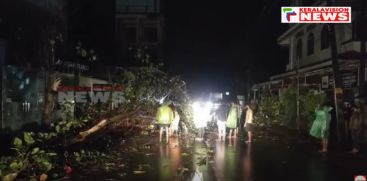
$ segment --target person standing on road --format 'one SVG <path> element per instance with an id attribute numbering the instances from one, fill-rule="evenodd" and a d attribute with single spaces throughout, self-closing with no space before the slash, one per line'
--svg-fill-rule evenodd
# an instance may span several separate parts
<path id="1" fill-rule="evenodd" d="M 226 125 L 227 111 L 228 113 L 227 106 L 225 105 L 221 105 L 216 111 L 216 115 L 218 130 L 218 140 L 221 141 L 225 141 L 226 129 Z"/>
<path id="2" fill-rule="evenodd" d="M 160 129 L 159 137 L 159 141 L 162 142 L 162 138 L 163 132 L 164 130 L 166 133 L 166 141 L 168 144 L 169 131 L 169 127 L 174 118 L 174 114 L 171 108 L 167 105 L 163 105 L 159 107 L 157 111 L 156 116 L 157 123 Z"/>
<path id="3" fill-rule="evenodd" d="M 237 109 L 237 126 L 238 124 L 237 128 L 235 130 L 235 136 L 238 137 L 239 133 L 239 127 L 240 127 L 239 125 L 241 125 L 241 120 L 242 108 L 240 104 L 238 103 L 236 104 L 235 105 Z"/>
<path id="4" fill-rule="evenodd" d="M 246 116 L 245 120 L 244 129 L 245 127 L 248 134 L 248 140 L 245 142 L 250 143 L 252 142 L 253 124 L 253 111 L 249 105 L 247 105 L 245 106 L 246 112 Z"/>
<path id="5" fill-rule="evenodd" d="M 328 151 L 328 140 L 330 124 L 331 120 L 331 116 L 330 111 L 333 109 L 330 107 L 325 105 L 321 109 L 320 106 L 318 106 L 315 111 L 316 117 L 314 121 L 310 130 L 310 135 L 315 137 L 319 139 L 321 139 L 321 143 L 322 149 L 318 152 L 320 152 L 324 153 Z"/>
<path id="6" fill-rule="evenodd" d="M 359 106 L 353 105 L 352 108 L 352 115 L 349 123 L 349 127 L 353 143 L 353 148 L 350 152 L 350 153 L 355 154 L 359 152 L 359 142 L 361 134 L 362 126 L 362 117 Z"/>
<path id="7" fill-rule="evenodd" d="M 170 105 L 172 106 L 170 106 L 174 114 L 174 118 L 170 125 L 170 136 L 172 136 L 175 132 L 177 136 L 178 134 L 178 127 L 180 119 L 180 118 L 179 114 L 177 110 L 173 104 Z"/>
<path id="8" fill-rule="evenodd" d="M 231 105 L 226 122 L 226 127 L 229 128 L 230 131 L 229 132 L 228 138 L 236 138 L 236 131 L 235 131 L 237 127 L 238 112 L 238 109 L 234 102 L 232 102 Z M 232 137 L 232 133 L 233 131 L 233 135 Z"/>
<path id="9" fill-rule="evenodd" d="M 353 111 L 350 103 L 349 102 L 345 102 L 344 104 L 343 111 L 343 119 L 346 120 L 350 120 L 351 118 L 351 116 Z"/>

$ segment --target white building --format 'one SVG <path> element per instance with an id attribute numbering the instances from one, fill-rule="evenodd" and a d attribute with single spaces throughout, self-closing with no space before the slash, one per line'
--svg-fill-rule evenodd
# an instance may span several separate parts
<path id="1" fill-rule="evenodd" d="M 253 101 L 257 101 L 263 93 L 270 94 L 278 94 L 282 89 L 287 87 L 292 84 L 322 90 L 328 95 L 329 100 L 334 98 L 334 81 L 332 65 L 332 55 L 329 36 L 329 28 L 328 24 L 291 24 L 289 27 L 277 40 L 279 45 L 289 49 L 289 60 L 284 73 L 272 76 L 269 81 L 257 84 L 252 87 L 252 97 Z M 335 33 L 338 58 L 339 71 L 342 84 L 343 99 L 350 102 L 357 95 L 366 96 L 366 88 L 363 93 L 359 93 L 359 81 L 364 82 L 363 87 L 366 87 L 366 74 L 360 76 L 360 65 L 361 57 L 366 57 L 365 51 L 361 51 L 362 39 L 366 40 L 367 32 L 367 26 L 366 15 L 362 16 L 363 12 L 367 12 L 367 0 L 356 0 L 344 1 L 340 0 L 335 2 L 334 6 L 352 6 L 352 24 L 335 24 Z M 313 4 L 313 6 L 326 6 L 325 1 L 314 1 L 310 4 L 304 4 L 304 0 L 292 1 L 291 6 L 305 6 Z M 365 139 L 367 141 L 367 134 L 364 135 Z"/>
<path id="2" fill-rule="evenodd" d="M 271 76 L 270 81 L 254 85 L 252 89 L 254 93 L 258 95 L 262 89 L 269 89 L 278 90 L 289 85 L 299 80 L 302 86 L 311 86 L 328 91 L 333 90 L 333 82 L 331 52 L 329 37 L 329 26 L 326 24 L 291 24 L 285 33 L 279 36 L 278 41 L 279 45 L 289 49 L 289 61 L 286 67 L 286 71 L 282 74 Z M 352 6 L 352 24 L 335 24 L 335 31 L 339 65 L 344 92 L 349 96 L 353 96 L 357 91 L 359 76 L 359 57 L 361 49 L 361 32 L 360 24 L 367 26 L 366 21 L 362 22 L 360 16 L 360 10 L 358 7 L 363 0 L 355 0 L 342 3 L 338 2 L 337 5 L 348 6 Z M 306 3 L 303 1 L 292 1 L 291 6 L 308 6 L 313 4 L 313 6 L 326 6 L 326 2 L 322 1 L 309 1 Z M 300 78 L 297 80 L 298 75 Z"/>

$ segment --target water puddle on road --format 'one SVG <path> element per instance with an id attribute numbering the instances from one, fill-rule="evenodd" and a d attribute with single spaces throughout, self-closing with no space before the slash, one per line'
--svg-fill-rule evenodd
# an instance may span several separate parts
<path id="1" fill-rule="evenodd" d="M 134 144 L 130 143 L 126 143 L 130 147 L 126 147 L 121 156 L 122 163 L 111 163 L 112 168 L 108 171 L 104 170 L 98 170 L 98 167 L 94 169 L 90 168 L 82 170 L 78 175 L 73 176 L 72 180 L 163 180 L 161 181 L 170 180 L 196 181 L 207 180 L 227 180 L 231 178 L 242 178 L 249 177 L 251 170 L 251 160 L 246 158 L 240 154 L 242 150 L 237 150 L 238 141 L 224 142 L 218 142 L 214 140 L 204 141 L 196 141 L 192 138 L 171 138 L 169 144 L 158 143 L 155 139 L 153 142 L 151 137 L 141 138 L 134 138 Z"/>

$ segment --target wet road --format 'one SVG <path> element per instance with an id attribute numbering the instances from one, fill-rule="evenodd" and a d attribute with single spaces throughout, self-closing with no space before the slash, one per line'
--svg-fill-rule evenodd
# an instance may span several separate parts
<path id="1" fill-rule="evenodd" d="M 317 181 L 354 180 L 354 175 L 367 175 L 367 159 L 365 155 L 351 155 L 340 152 L 331 152 L 327 154 L 319 154 L 315 145 L 308 141 L 295 141 L 275 134 L 271 134 L 267 132 L 257 132 L 255 141 L 251 144 L 247 144 L 242 140 L 231 139 L 233 140 L 224 142 L 218 142 L 210 138 L 205 141 L 196 141 L 192 138 L 180 139 L 172 138 L 169 145 L 158 143 L 155 138 L 147 137 L 140 137 L 134 138 L 135 149 L 120 156 L 125 160 L 125 167 L 108 172 L 103 172 L 99 170 L 82 174 L 72 180 L 84 180 L 88 179 L 99 180 L 199 180 L 216 180 L 220 181 L 245 180 L 277 180 L 281 181 L 294 180 Z"/>

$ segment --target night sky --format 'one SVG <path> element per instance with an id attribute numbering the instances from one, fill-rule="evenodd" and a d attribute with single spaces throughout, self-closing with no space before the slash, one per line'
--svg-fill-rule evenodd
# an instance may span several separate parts
<path id="1" fill-rule="evenodd" d="M 217 90 L 233 90 L 235 84 L 237 89 L 246 88 L 246 82 L 252 83 L 267 80 L 269 76 L 284 71 L 288 57 L 287 49 L 279 46 L 276 41 L 277 37 L 286 30 L 287 26 L 280 24 L 280 6 L 288 4 L 284 1 L 264 0 L 242 1 L 231 0 L 225 1 L 199 0 L 186 0 L 184 1 L 168 1 L 165 5 L 163 10 L 166 18 L 165 51 L 166 56 L 165 61 L 171 73 L 181 75 L 188 83 L 190 89 L 195 92 Z"/>
<path id="2" fill-rule="evenodd" d="M 202 0 L 186 0 L 182 1 L 162 0 L 162 10 L 165 18 L 164 47 L 164 61 L 168 70 L 171 75 L 181 75 L 186 82 L 192 92 L 211 91 L 222 91 L 226 90 L 242 92 L 248 88 L 247 82 L 251 84 L 268 80 L 270 76 L 284 71 L 288 58 L 287 48 L 278 46 L 276 40 L 288 27 L 280 23 L 280 6 L 288 4 L 286 0 L 254 0 L 250 1 L 228 0 L 224 1 Z M 68 3 L 68 37 L 71 44 L 80 40 L 91 48 L 96 49 L 102 59 L 116 64 L 112 51 L 115 40 L 113 36 L 114 25 L 114 0 L 110 0 L 97 3 L 87 0 L 70 1 Z M 16 16 L 27 24 L 28 19 L 22 18 L 29 16 Z M 17 13 L 8 11 L 10 17 Z M 24 12 L 24 8 L 19 8 L 18 12 Z M 5 4 L 14 3 L 10 0 L 7 0 Z M 9 22 L 12 23 L 13 18 L 9 18 Z M 8 28 L 11 33 L 11 28 Z"/>

